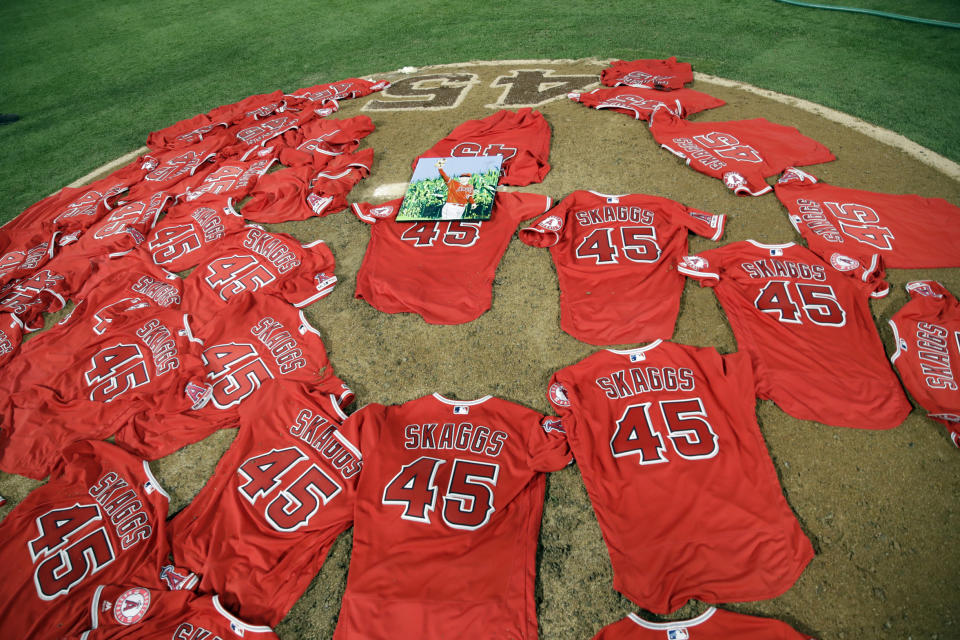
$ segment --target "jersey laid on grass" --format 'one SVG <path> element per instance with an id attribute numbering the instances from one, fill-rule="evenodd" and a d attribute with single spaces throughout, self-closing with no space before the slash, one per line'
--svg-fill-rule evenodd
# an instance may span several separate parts
<path id="1" fill-rule="evenodd" d="M 773 123 L 761 118 L 746 120 L 714 122 L 691 122 L 680 118 L 670 112 L 660 109 L 651 116 L 651 132 L 656 141 L 664 148 L 685 160 L 689 166 L 699 172 L 722 180 L 726 186 L 738 195 L 759 196 L 771 190 L 764 178 L 778 174 L 788 167 L 822 163 L 834 160 L 835 156 L 822 144 L 801 134 L 797 129 Z"/>
<path id="2" fill-rule="evenodd" d="M 521 186 L 541 182 L 550 170 L 549 159 L 551 133 L 549 125 L 541 113 L 527 107 L 516 111 L 501 110 L 483 119 L 467 121 L 457 126 L 447 136 L 414 159 L 412 165 L 414 169 L 419 159 L 425 157 L 468 157 L 501 155 L 503 160 L 500 184 Z"/>
<path id="3" fill-rule="evenodd" d="M 324 168 L 329 161 L 340 155 L 356 151 L 360 141 L 374 131 L 375 127 L 370 117 L 361 115 L 351 118 L 340 119 L 324 118 L 312 120 L 290 134 L 285 134 L 284 139 L 285 146 L 279 153 L 280 162 L 288 166 L 311 164 L 318 170 Z"/>
<path id="4" fill-rule="evenodd" d="M 169 591 L 141 586 L 136 581 L 120 585 L 100 585 L 88 603 L 88 616 L 83 633 L 69 638 L 68 640 L 219 640 L 242 638 L 246 640 L 279 640 L 270 627 L 253 625 L 232 615 L 223 605 L 218 596 L 198 596 L 188 591 Z"/>
<path id="5" fill-rule="evenodd" d="M 557 271 L 561 292 L 561 328 L 572 336 L 592 344 L 616 344 L 672 337 L 685 278 L 675 270 L 676 259 L 687 253 L 687 233 L 692 232 L 716 241 L 722 235 L 725 217 L 692 209 L 669 199 L 641 194 L 609 195 L 588 191 L 575 191 L 530 226 L 520 231 L 520 240 L 532 246 L 549 247 Z"/>
<path id="6" fill-rule="evenodd" d="M 329 294 L 336 283 L 334 256 L 322 240 L 304 244 L 289 234 L 267 231 L 260 227 L 251 225 L 243 228 L 191 255 L 196 267 L 186 280 L 184 289 L 184 308 L 189 310 L 198 328 L 221 312 L 232 298 L 242 293 L 274 293 L 300 309 Z"/>
<path id="7" fill-rule="evenodd" d="M 667 59 L 642 59 L 630 61 L 620 60 L 613 60 L 609 66 L 601 71 L 601 81 L 603 85 L 610 87 L 625 85 L 627 86 L 666 89 L 681 89 L 685 84 L 693 81 L 693 74 L 692 67 L 689 63 L 679 62 L 672 56 Z"/>
<path id="8" fill-rule="evenodd" d="M 553 374 L 548 396 L 560 416 L 606 542 L 614 572 L 614 588 L 645 609 L 661 614 L 672 612 L 692 598 L 712 603 L 773 598 L 787 590 L 797 579 L 815 553 L 785 499 L 755 416 L 754 374 L 746 353 L 721 355 L 714 350 L 658 341 L 629 351 L 604 350 Z"/>
<path id="9" fill-rule="evenodd" d="M 186 180 L 178 186 L 178 192 L 183 193 L 181 201 L 191 203 L 199 201 L 216 208 L 221 208 L 240 201 L 249 194 L 258 182 L 277 160 L 272 153 L 267 152 L 263 157 L 254 157 L 248 161 L 232 160 L 220 162 L 211 171 Z"/>
<path id="10" fill-rule="evenodd" d="M 355 185 L 369 174 L 373 159 L 373 149 L 368 149 L 354 153 L 340 155 L 325 163 L 319 172 L 312 162 L 283 169 L 265 176 L 251 192 L 251 198 L 243 207 L 243 218 L 260 223 L 277 223 L 295 220 L 303 220 L 316 216 L 320 217 L 343 210 L 348 206 L 346 196 Z"/>
<path id="11" fill-rule="evenodd" d="M 17 354 L 20 348 L 24 329 L 22 321 L 15 315 L 11 313 L 4 313 L 0 312 L 0 369 Z"/>
<path id="12" fill-rule="evenodd" d="M 288 132 L 294 131 L 316 117 L 315 112 L 307 110 L 300 112 L 286 110 L 264 118 L 256 117 L 250 117 L 233 125 L 227 130 L 228 134 L 235 137 L 235 141 L 221 151 L 222 158 L 237 158 L 241 160 L 247 160 L 264 151 L 268 143 L 272 145 L 276 138 Z"/>
<path id="13" fill-rule="evenodd" d="M 569 93 L 568 97 L 589 107 L 600 110 L 608 109 L 628 115 L 638 120 L 649 120 L 650 115 L 657 109 L 665 109 L 681 118 L 709 109 L 725 105 L 726 102 L 704 93 L 690 89 L 679 89 L 667 92 L 641 87 L 623 86 L 614 88 L 600 88 L 584 93 Z"/>
<path id="14" fill-rule="evenodd" d="M 92 595 L 99 583 L 132 580 L 159 587 L 158 574 L 168 554 L 165 527 L 169 498 L 152 474 L 147 463 L 107 442 L 79 442 L 65 450 L 46 484 L 34 490 L 0 522 L 0 560 L 5 570 L 0 594 L 0 628 L 6 638 L 57 639 L 84 630 Z"/>
<path id="15" fill-rule="evenodd" d="M 199 593 L 219 594 L 224 607 L 246 621 L 273 626 L 279 622 L 305 590 L 322 565 L 335 538 L 353 522 L 355 486 L 362 465 L 358 450 L 337 431 L 345 417 L 334 396 L 319 397 L 295 382 L 267 382 L 261 392 L 240 407 L 240 430 L 204 488 L 170 523 L 170 538 L 175 562 L 200 576 Z"/>
<path id="16" fill-rule="evenodd" d="M 525 407 L 489 396 L 473 401 L 458 402 L 435 394 L 392 407 L 372 403 L 350 416 L 341 429 L 345 437 L 359 446 L 364 466 L 358 485 L 352 549 L 347 585 L 334 638 L 338 640 L 386 640 L 398 638 L 474 640 L 500 638 L 536 639 L 537 627 L 534 594 L 535 557 L 544 497 L 544 472 L 563 468 L 571 458 L 558 422 Z"/>
<path id="17" fill-rule="evenodd" d="M 199 201 L 189 201 L 173 206 L 164 217 L 151 231 L 142 245 L 142 251 L 149 255 L 153 262 L 168 270 L 177 272 L 182 271 L 196 264 L 199 256 L 209 254 L 215 249 L 211 246 L 227 235 L 240 231 L 244 226 L 244 218 L 235 211 L 229 198 L 221 201 L 206 197 Z"/>
<path id="18" fill-rule="evenodd" d="M 233 135 L 225 131 L 218 131 L 214 134 L 208 135 L 201 140 L 188 146 L 149 153 L 135 160 L 132 166 L 138 164 L 142 176 L 138 182 L 131 186 L 127 198 L 133 200 L 148 198 L 154 193 L 166 191 L 176 195 L 182 194 L 185 186 L 180 184 L 193 176 L 203 175 L 213 170 L 216 165 L 219 152 L 229 145 L 234 143 Z"/>
<path id="19" fill-rule="evenodd" d="M 141 245 L 162 214 L 174 201 L 168 192 L 158 192 L 142 200 L 128 201 L 114 208 L 96 224 L 83 233 L 77 241 L 62 247 L 47 266 L 64 276 L 63 292 L 64 297 L 72 297 L 75 293 L 92 274 L 95 263 L 97 269 L 111 269 L 117 266 L 108 260 L 129 253 Z"/>
<path id="20" fill-rule="evenodd" d="M 350 78 L 340 81 L 317 85 L 297 90 L 285 97 L 295 108 L 330 109 L 336 111 L 339 107 L 339 100 L 363 97 L 384 89 L 390 86 L 390 82 L 385 80 L 370 80 L 359 78 Z"/>
<path id="21" fill-rule="evenodd" d="M 835 252 L 867 261 L 873 253 L 879 254 L 887 268 L 929 268 L 960 267 L 960 208 L 940 198 L 925 198 L 915 194 L 898 195 L 872 192 L 829 185 L 800 170 L 791 168 L 786 171 L 775 186 L 776 196 L 787 209 L 791 223 L 804 238 L 810 249 L 828 261 Z"/>
<path id="22" fill-rule="evenodd" d="M 497 192 L 491 217 L 488 221 L 434 221 L 398 223 L 395 218 L 401 203 L 399 199 L 379 205 L 363 203 L 353 205 L 354 213 L 363 221 L 371 225 L 371 236 L 357 278 L 356 297 L 365 300 L 378 310 L 389 313 L 411 312 L 421 315 L 426 322 L 436 324 L 460 324 L 476 319 L 491 306 L 494 273 L 519 222 L 544 212 L 550 207 L 551 199 L 542 195 L 511 192 Z"/>
<path id="23" fill-rule="evenodd" d="M 150 313 L 128 315 L 122 322 L 112 322 L 102 336 L 80 331 L 61 332 L 62 339 L 26 343 L 17 357 L 6 365 L 0 387 L 4 397 L 0 438 L 0 470 L 42 479 L 53 469 L 62 448 L 77 440 L 106 438 L 131 421 L 148 420 L 162 424 L 197 405 L 199 389 L 204 389 L 204 373 L 198 345 L 184 328 L 184 313 L 176 309 L 146 310 Z"/>
<path id="24" fill-rule="evenodd" d="M 209 398 L 204 406 L 180 416 L 175 420 L 157 421 L 144 414 L 127 423 L 117 435 L 116 441 L 130 450 L 152 458 L 165 455 L 207 436 L 215 431 L 235 424 L 240 406 L 258 392 L 262 384 L 273 378 L 301 382 L 320 398 L 333 393 L 345 407 L 352 401 L 352 392 L 334 373 L 320 335 L 301 312 L 276 296 L 243 294 L 235 297 L 216 315 L 203 324 L 194 323 L 191 316 L 191 329 L 200 347 L 205 374 L 204 385 L 210 389 Z"/>
<path id="25" fill-rule="evenodd" d="M 906 288 L 911 298 L 889 321 L 894 331 L 896 350 L 891 358 L 910 394 L 928 412 L 928 416 L 945 426 L 954 444 L 960 448 L 960 302 L 939 283 L 934 281 L 915 281 L 907 284 Z"/>
<path id="26" fill-rule="evenodd" d="M 742 241 L 683 258 L 677 270 L 713 289 L 728 318 L 740 349 L 749 353 L 757 376 L 758 397 L 770 399 L 791 416 L 837 426 L 886 430 L 901 424 L 911 408 L 887 359 L 868 304 L 869 297 L 883 297 L 889 289 L 876 258 L 868 264 L 842 255 L 827 263 L 807 249 L 794 244 L 765 245 L 752 241 Z"/>
<path id="27" fill-rule="evenodd" d="M 8 238 L 9 242 L 0 251 L 0 289 L 17 280 L 28 278 L 49 261 L 54 255 L 56 247 L 56 239 L 59 234 L 46 234 L 40 233 Z"/>
<path id="28" fill-rule="evenodd" d="M 711 607 L 706 612 L 692 619 L 664 622 L 650 622 L 635 614 L 631 614 L 619 621 L 605 626 L 592 640 L 683 640 L 693 638 L 699 640 L 814 640 L 812 637 L 798 632 L 785 623 L 776 620 L 737 613 Z"/>

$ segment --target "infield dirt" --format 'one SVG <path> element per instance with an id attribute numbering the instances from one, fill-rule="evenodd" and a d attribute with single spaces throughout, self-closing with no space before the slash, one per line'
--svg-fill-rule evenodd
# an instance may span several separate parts
<path id="1" fill-rule="evenodd" d="M 732 610 L 781 619 L 816 638 L 960 638 L 956 601 L 960 588 L 960 509 L 960 456 L 941 428 L 916 408 L 902 425 L 890 431 L 844 429 L 793 419 L 766 400 L 757 403 L 758 418 L 786 496 L 817 552 L 816 557 L 789 592 L 772 600 L 723 605 Z M 518 63 L 453 65 L 370 76 L 395 81 L 391 90 L 362 99 L 344 101 L 335 117 L 369 114 L 378 129 L 363 142 L 375 150 L 373 173 L 350 194 L 351 201 L 380 202 L 397 197 L 411 175 L 410 161 L 464 120 L 485 117 L 500 108 L 536 107 L 552 125 L 551 171 L 544 181 L 518 190 L 545 194 L 557 201 L 578 188 L 613 194 L 644 193 L 667 197 L 699 209 L 729 216 L 721 244 L 751 238 L 765 243 L 800 242 L 776 196 L 735 197 L 718 180 L 696 173 L 654 142 L 645 123 L 614 112 L 591 110 L 564 97 L 567 92 L 595 87 L 602 62 L 527 61 Z M 526 246 L 514 237 L 496 273 L 492 308 L 477 320 L 460 326 L 431 326 L 412 314 L 387 315 L 352 297 L 369 235 L 369 228 L 347 211 L 324 218 L 272 226 L 306 241 L 323 238 L 336 256 L 339 283 L 333 293 L 305 311 L 323 337 L 335 370 L 356 392 L 356 408 L 370 402 L 400 403 L 435 391 L 464 401 L 492 393 L 549 414 L 545 392 L 550 374 L 598 350 L 560 331 L 558 281 L 547 251 Z M 549 475 L 538 557 L 537 598 L 541 637 L 550 640 L 590 639 L 601 627 L 639 609 L 612 589 L 611 565 L 576 466 Z M 726 106 L 690 117 L 697 122 L 761 117 L 794 128 L 828 146 L 839 159 L 805 169 L 821 180 L 839 186 L 891 193 L 916 193 L 960 204 L 960 182 L 900 150 L 796 106 L 699 78 L 691 87 L 728 101 Z M 339 539 L 319 576 L 277 630 L 281 639 L 331 637 L 346 579 L 351 538 L 349 532 Z M 171 515 L 187 504 L 203 485 L 235 432 L 227 429 L 151 465 L 171 496 Z M 729 326 L 712 292 L 688 280 L 673 341 L 731 352 L 738 349 Z M 888 271 L 891 294 L 870 304 L 888 355 L 895 349 L 887 319 L 906 302 L 905 282 L 930 277 L 960 295 L 960 269 Z M 0 473 L 0 492 L 9 499 L 4 515 L 38 483 Z M 687 618 L 702 612 L 707 606 L 694 601 L 669 618 Z M 691 254 L 714 246 L 709 240 L 690 236 Z"/>

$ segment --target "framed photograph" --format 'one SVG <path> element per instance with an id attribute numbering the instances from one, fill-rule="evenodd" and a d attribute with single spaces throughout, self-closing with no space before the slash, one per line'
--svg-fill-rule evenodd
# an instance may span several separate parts
<path id="1" fill-rule="evenodd" d="M 436 158 L 421 158 L 418 162 L 396 218 L 397 222 L 448 220 L 486 220 L 490 218 L 503 160 L 502 155 L 488 156 Z"/>

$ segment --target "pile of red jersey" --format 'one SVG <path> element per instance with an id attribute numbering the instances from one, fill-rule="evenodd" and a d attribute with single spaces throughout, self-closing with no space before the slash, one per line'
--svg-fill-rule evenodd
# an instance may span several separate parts
<path id="1" fill-rule="evenodd" d="M 376 128 L 370 117 L 334 118 L 341 102 L 387 88 L 387 81 L 358 79 L 246 97 L 150 133 L 147 153 L 89 186 L 65 189 L 32 205 L 0 232 L 0 471 L 48 479 L 0 521 L 0 555 L 8 569 L 0 626 L 19 638 L 277 638 L 272 631 L 306 590 L 341 532 L 354 526 L 351 560 L 334 639 L 537 638 L 536 555 L 547 473 L 578 464 L 614 570 L 613 588 L 648 611 L 669 615 L 691 599 L 717 603 L 775 598 L 794 585 L 815 552 L 783 494 L 755 414 L 756 398 L 770 399 L 791 416 L 836 426 L 887 430 L 901 423 L 912 408 L 885 354 L 868 302 L 889 292 L 884 268 L 956 267 L 960 208 L 942 200 L 829 186 L 793 166 L 834 160 L 828 148 L 796 130 L 764 120 L 693 122 L 686 118 L 727 102 L 687 87 L 694 79 L 691 65 L 672 59 L 614 61 L 599 74 L 603 88 L 568 95 L 584 105 L 648 121 L 653 140 L 742 196 L 772 192 L 767 179 L 782 172 L 775 193 L 808 246 L 741 241 L 688 255 L 688 233 L 719 241 L 729 218 L 656 195 L 575 190 L 558 201 L 532 192 L 497 191 L 490 220 L 396 221 L 401 201 L 348 203 L 349 192 L 373 169 L 373 149 L 359 147 Z M 385 313 L 415 313 L 430 325 L 470 323 L 491 307 L 495 272 L 517 229 L 522 243 L 551 250 L 560 292 L 559 329 L 592 345 L 651 344 L 597 352 L 552 374 L 546 392 L 556 417 L 492 396 L 460 401 L 434 393 L 399 405 L 368 404 L 348 417 L 354 394 L 330 363 L 322 337 L 302 310 L 329 295 L 338 281 L 334 256 L 327 244 L 256 225 L 324 216 L 349 209 L 371 229 L 354 296 Z M 908 284 L 911 300 L 890 321 L 897 343 L 891 359 L 912 396 L 960 443 L 960 305 L 934 280 Z M 503 185 L 525 186 L 545 180 L 552 130 L 541 112 L 524 108 L 461 123 L 418 157 L 503 156 Z M 711 608 L 694 619 L 657 624 L 634 614 L 598 630 L 595 638 L 810 638 L 782 623 Z M 238 433 L 200 494 L 168 522 L 168 498 L 147 463 L 230 426 Z M 686 277 L 714 289 L 741 350 L 731 354 L 672 342 Z M 21 346 L 21 338 L 70 301 L 75 305 L 61 323 Z"/>

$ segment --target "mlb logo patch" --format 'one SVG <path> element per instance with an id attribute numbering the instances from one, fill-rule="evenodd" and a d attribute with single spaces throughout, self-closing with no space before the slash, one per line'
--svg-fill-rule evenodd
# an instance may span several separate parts
<path id="1" fill-rule="evenodd" d="M 463 405 L 456 405 L 453 409 L 454 414 L 464 415 L 469 413 L 469 406 Z"/>
<path id="2" fill-rule="evenodd" d="M 639 362 L 643 361 L 647 358 L 644 353 L 631 353 L 629 357 L 630 362 Z"/>
<path id="3" fill-rule="evenodd" d="M 244 629 L 240 625 L 233 621 L 230 621 L 230 628 L 231 632 L 240 637 L 243 637 L 244 633 Z"/>
<path id="4" fill-rule="evenodd" d="M 609 204 L 614 204 L 619 203 L 619 197 L 615 196 L 608 196 L 605 201 Z"/>
<path id="5" fill-rule="evenodd" d="M 689 640 L 689 635 L 688 631 L 684 628 L 674 628 L 668 630 L 667 635 L 668 640 Z"/>
<path id="6" fill-rule="evenodd" d="M 772 257 L 778 257 L 783 255 L 783 249 L 779 248 L 772 248 L 768 251 Z"/>

